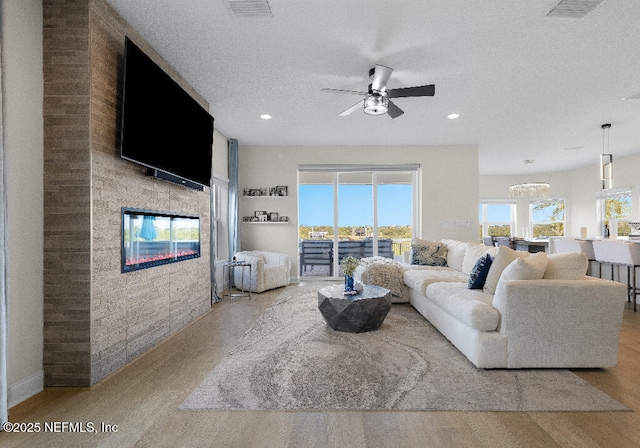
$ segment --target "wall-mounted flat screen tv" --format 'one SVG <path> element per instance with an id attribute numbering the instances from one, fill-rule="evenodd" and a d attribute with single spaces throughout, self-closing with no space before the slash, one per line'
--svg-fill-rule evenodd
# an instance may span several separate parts
<path id="1" fill-rule="evenodd" d="M 136 45 L 127 36 L 125 44 L 124 79 L 122 101 L 121 157 L 144 166 L 171 174 L 205 186 L 209 186 L 212 168 L 213 117 Z"/>

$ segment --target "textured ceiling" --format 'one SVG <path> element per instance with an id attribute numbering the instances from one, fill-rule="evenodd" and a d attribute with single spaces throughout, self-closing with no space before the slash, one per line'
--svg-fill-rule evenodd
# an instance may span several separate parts
<path id="1" fill-rule="evenodd" d="M 241 145 L 418 145 L 479 144 L 481 174 L 523 174 L 559 170 L 596 163 L 603 146 L 602 123 L 611 123 L 610 148 L 616 158 L 640 151 L 640 100 L 621 100 L 640 91 L 640 1 L 607 0 L 581 20 L 545 17 L 559 0 L 269 0 L 271 18 L 239 18 L 232 15 L 224 0 L 108 0 L 168 62 L 172 64 L 208 101 L 218 129 L 225 136 L 238 139 Z M 392 88 L 435 83 L 435 97 L 394 99 L 406 114 L 392 120 L 389 116 L 368 116 L 358 110 L 345 118 L 337 115 L 358 101 L 360 96 L 320 92 L 323 87 L 365 91 L 369 82 L 367 71 L 377 63 L 395 68 L 387 87 Z M 258 116 L 269 112 L 274 118 L 265 122 Z M 461 114 L 457 120 L 446 119 L 452 111 Z M 526 158 L 536 163 L 524 164 Z"/>

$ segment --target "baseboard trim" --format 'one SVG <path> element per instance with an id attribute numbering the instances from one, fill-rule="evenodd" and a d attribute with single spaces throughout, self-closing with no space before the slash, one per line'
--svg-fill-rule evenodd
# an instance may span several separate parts
<path id="1" fill-rule="evenodd" d="M 10 408 L 30 398 L 43 390 L 44 380 L 44 372 L 41 371 L 37 373 L 21 380 L 16 383 L 9 385 L 8 392 L 8 407 Z"/>

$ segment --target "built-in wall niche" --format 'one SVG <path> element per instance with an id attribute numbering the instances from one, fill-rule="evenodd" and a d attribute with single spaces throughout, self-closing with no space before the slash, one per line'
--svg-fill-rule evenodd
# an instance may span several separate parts
<path id="1" fill-rule="evenodd" d="M 177 214 L 169 212 L 128 208 L 122 208 L 122 272 L 124 273 L 200 257 L 200 218 L 196 215 Z"/>

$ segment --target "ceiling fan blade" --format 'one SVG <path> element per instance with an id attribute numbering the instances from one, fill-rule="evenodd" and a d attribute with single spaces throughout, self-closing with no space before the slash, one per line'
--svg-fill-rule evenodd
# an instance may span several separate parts
<path id="1" fill-rule="evenodd" d="M 356 91 L 350 90 L 337 89 L 327 88 L 322 88 L 321 90 L 322 92 L 333 93 L 346 93 L 350 94 L 367 95 L 367 92 Z"/>
<path id="2" fill-rule="evenodd" d="M 396 118 L 404 113 L 404 111 L 402 110 L 396 105 L 391 101 L 388 101 L 388 112 L 387 110 L 388 115 L 392 118 Z"/>
<path id="3" fill-rule="evenodd" d="M 375 91 L 383 91 L 386 89 L 387 83 L 393 71 L 394 70 L 390 68 L 382 65 L 376 65 L 373 70 L 372 79 L 372 83 L 371 88 Z"/>
<path id="4" fill-rule="evenodd" d="M 346 110 L 339 114 L 339 116 L 346 116 L 359 109 L 363 107 L 363 104 L 364 100 L 362 100 L 357 103 Z"/>
<path id="5" fill-rule="evenodd" d="M 430 96 L 434 96 L 435 92 L 435 85 L 431 84 L 430 85 L 393 89 L 387 91 L 388 98 L 415 97 Z"/>

